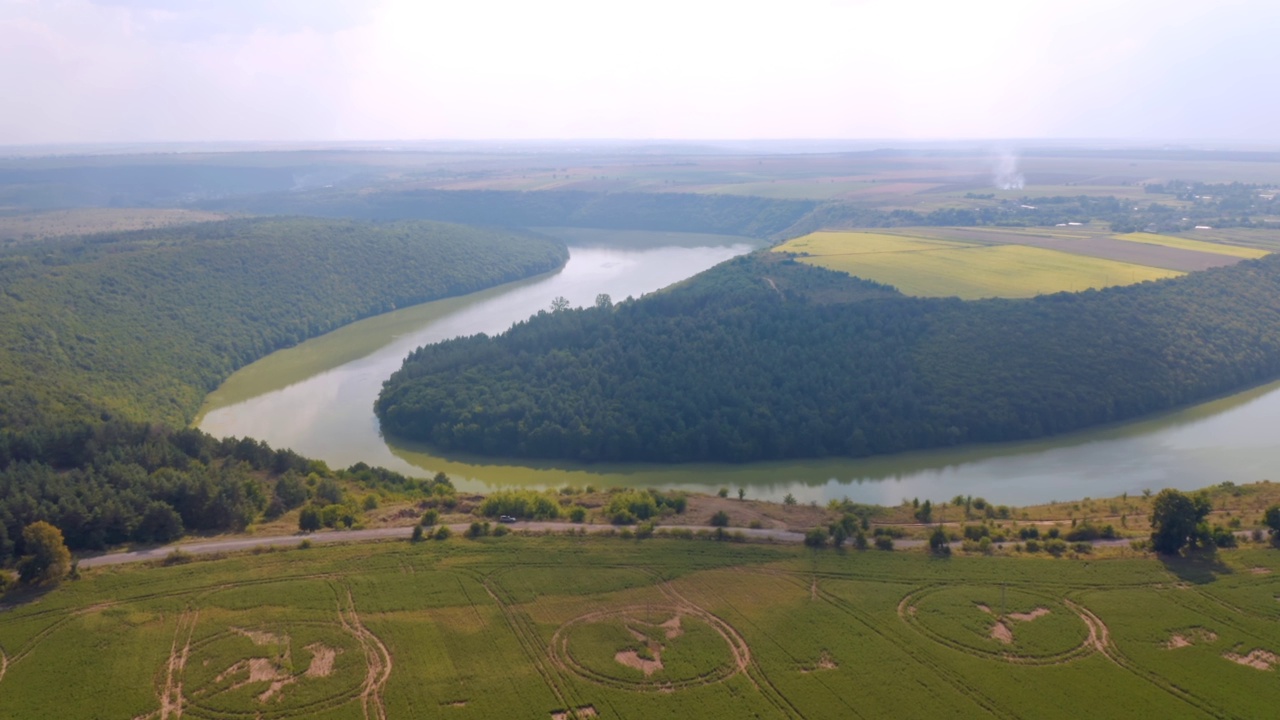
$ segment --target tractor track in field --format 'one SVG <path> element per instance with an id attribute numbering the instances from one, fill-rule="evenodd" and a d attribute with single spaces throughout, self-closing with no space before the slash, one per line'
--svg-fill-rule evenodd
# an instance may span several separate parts
<path id="1" fill-rule="evenodd" d="M 361 688 L 360 698 L 363 715 L 366 720 L 386 720 L 386 709 L 382 694 L 394 666 L 394 658 L 383 641 L 365 627 L 357 611 L 352 594 L 349 588 L 344 587 L 345 599 L 345 607 L 340 603 L 338 613 L 341 626 L 354 636 L 361 645 L 366 657 L 366 676 Z"/>

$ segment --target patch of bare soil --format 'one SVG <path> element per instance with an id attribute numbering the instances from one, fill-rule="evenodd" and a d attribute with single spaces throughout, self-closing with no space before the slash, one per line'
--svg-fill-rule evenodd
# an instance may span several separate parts
<path id="1" fill-rule="evenodd" d="M 683 634 L 683 630 L 681 626 L 681 615 L 678 614 L 659 625 L 665 632 L 665 637 L 669 640 L 679 637 Z"/>
<path id="2" fill-rule="evenodd" d="M 990 637 L 999 641 L 1007 645 L 1013 643 L 1013 636 L 1011 630 L 1003 622 L 997 621 L 992 627 L 990 633 Z"/>
<path id="3" fill-rule="evenodd" d="M 320 678 L 329 676 L 332 672 L 333 666 L 337 655 L 343 651 L 339 648 L 332 648 L 317 642 L 304 647 L 312 654 L 312 659 L 304 675 L 310 678 Z"/>
<path id="4" fill-rule="evenodd" d="M 467 700 L 457 700 L 453 701 L 442 703 L 443 706 L 454 708 L 462 708 L 467 706 L 468 702 Z"/>
<path id="5" fill-rule="evenodd" d="M 1238 664 L 1264 671 L 1270 671 L 1274 665 L 1280 664 L 1280 657 L 1268 651 L 1260 649 L 1256 649 L 1246 655 L 1241 655 L 1234 653 L 1224 653 L 1224 658 Z"/>
<path id="6" fill-rule="evenodd" d="M 636 651 L 632 650 L 627 650 L 616 653 L 614 658 L 619 664 L 639 670 L 647 677 L 663 668 L 660 651 L 651 649 L 654 659 L 650 660 L 640 657 Z"/>
<path id="7" fill-rule="evenodd" d="M 236 627 L 230 627 L 232 631 L 251 640 L 256 645 L 262 646 L 267 645 L 282 645 L 288 643 L 288 636 L 283 636 L 263 631 L 251 631 Z"/>
<path id="8" fill-rule="evenodd" d="M 711 516 L 722 511 L 729 515 L 731 527 L 750 527 L 753 522 L 766 529 L 783 529 L 803 532 L 816 526 L 825 526 L 837 518 L 835 514 L 825 508 L 798 504 L 793 506 L 750 500 L 739 500 L 734 497 L 721 498 L 715 495 L 691 495 L 688 499 L 688 506 L 684 514 L 668 518 L 665 522 L 675 525 L 682 524 L 706 524 Z"/>
<path id="9" fill-rule="evenodd" d="M 1269 568 L 1259 566 L 1257 567 L 1250 568 L 1250 572 L 1255 575 L 1267 575 L 1272 573 L 1272 570 Z"/>
<path id="10" fill-rule="evenodd" d="M 814 664 L 809 666 L 805 666 L 800 669 L 801 674 L 806 674 L 817 671 L 838 669 L 838 665 L 829 652 L 824 650 L 820 655 L 818 661 Z"/>
<path id="11" fill-rule="evenodd" d="M 1179 633 L 1173 634 L 1167 642 L 1165 647 L 1170 650 L 1194 645 L 1200 643 L 1212 642 L 1217 640 L 1217 634 L 1211 631 L 1201 628 L 1192 628 Z"/>
<path id="12" fill-rule="evenodd" d="M 363 714 L 366 719 L 386 720 L 385 704 L 382 698 L 382 692 L 389 678 L 393 668 L 393 657 L 384 643 L 364 626 L 356 609 L 350 589 L 346 590 L 345 607 L 339 607 L 339 619 L 344 629 L 359 641 L 365 654 L 367 671 L 362 687 L 360 696 Z"/>
<path id="13" fill-rule="evenodd" d="M 1007 615 L 1008 619 L 1020 622 L 1029 622 L 1044 616 L 1050 614 L 1050 610 L 1043 607 L 1039 607 L 1028 613 L 1011 613 Z"/>
<path id="14" fill-rule="evenodd" d="M 991 615 L 994 614 L 988 605 L 982 604 L 976 604 L 977 609 L 986 614 Z"/>

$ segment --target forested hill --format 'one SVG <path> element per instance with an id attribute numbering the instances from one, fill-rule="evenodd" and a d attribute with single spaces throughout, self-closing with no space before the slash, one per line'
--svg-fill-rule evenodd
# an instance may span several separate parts
<path id="1" fill-rule="evenodd" d="M 229 220 L 153 231 L 88 236 L 39 245 L 22 245 L 0 256 L 0 430 L 70 419 L 113 417 L 183 425 L 190 420 L 205 395 L 238 368 L 269 353 L 363 317 L 446 296 L 460 294 L 558 268 L 567 260 L 567 250 L 557 241 L 527 234 L 424 222 L 374 223 L 307 219 Z"/>
<path id="2" fill-rule="evenodd" d="M 385 385 L 375 407 L 385 432 L 430 443 L 446 451 L 590 461 L 740 461 L 832 455 L 858 456 L 971 442 L 1032 438 L 1163 410 L 1280 375 L 1280 257 L 1275 256 L 1166 281 L 1024 300 L 913 299 L 845 275 L 765 255 L 731 260 L 669 291 L 613 306 L 543 313 L 497 337 L 477 336 L 420 348 Z"/>
<path id="3" fill-rule="evenodd" d="M 340 189 L 295 193 L 268 194 L 199 203 L 204 208 L 260 214 L 310 215 L 328 217 L 426 219 L 490 226 L 521 227 L 546 227 L 559 226 L 693 232 L 768 237 L 783 232 L 818 205 L 813 201 L 768 199 L 759 197 L 678 193 L 605 193 L 578 191 L 506 191 L 486 190 L 464 191 L 422 190 L 358 193 Z"/>

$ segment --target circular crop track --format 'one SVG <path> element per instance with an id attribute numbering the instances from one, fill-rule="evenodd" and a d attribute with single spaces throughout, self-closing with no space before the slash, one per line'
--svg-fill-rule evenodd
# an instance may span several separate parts
<path id="1" fill-rule="evenodd" d="M 972 656 L 1024 665 L 1052 665 L 1073 661 L 1100 648 L 1094 624 L 1079 607 L 1049 595 L 1016 588 L 1001 589 L 997 586 L 957 586 L 931 587 L 915 591 L 904 597 L 898 607 L 898 616 L 909 626 L 937 643 Z"/>
<path id="2" fill-rule="evenodd" d="M 229 626 L 191 641 L 196 619 L 192 617 L 186 630 L 187 638 L 177 639 L 168 665 L 157 677 L 157 691 L 162 700 L 160 717 L 184 715 L 212 719 L 248 717 L 275 720 L 342 706 L 359 700 L 364 689 L 368 663 L 359 638 L 339 621 L 297 620 L 263 626 L 243 627 Z"/>
<path id="3" fill-rule="evenodd" d="M 582 615 L 567 622 L 554 633 L 550 647 L 551 661 L 566 671 L 594 683 L 625 690 L 667 692 L 720 682 L 746 669 L 750 662 L 750 653 L 744 640 L 735 629 L 713 614 L 689 604 L 663 603 L 621 607 Z"/>

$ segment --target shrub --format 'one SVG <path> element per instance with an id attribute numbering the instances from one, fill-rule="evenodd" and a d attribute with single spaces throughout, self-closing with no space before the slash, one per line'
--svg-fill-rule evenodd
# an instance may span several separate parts
<path id="1" fill-rule="evenodd" d="M 788 493 L 784 496 L 783 503 L 786 506 L 793 506 L 797 504 L 797 500 L 792 493 Z"/>
<path id="2" fill-rule="evenodd" d="M 304 539 L 300 541 L 297 547 L 298 549 L 303 550 L 311 549 L 313 545 L 311 539 Z"/>
<path id="3" fill-rule="evenodd" d="M 763 529 L 763 523 L 758 519 L 754 519 L 749 522 L 748 527 L 752 529 Z"/>
<path id="4" fill-rule="evenodd" d="M 1052 538 L 1044 542 L 1044 549 L 1049 553 L 1055 556 L 1059 556 L 1067 551 L 1068 547 L 1066 541 L 1059 538 Z"/>
<path id="5" fill-rule="evenodd" d="M 868 540 L 866 534 L 861 529 L 854 535 L 854 547 L 859 550 L 865 550 L 868 546 Z"/>
<path id="6" fill-rule="evenodd" d="M 718 511 L 709 519 L 709 524 L 714 527 L 727 527 L 730 523 L 729 515 L 724 511 Z"/>
<path id="7" fill-rule="evenodd" d="M 1019 529 L 1019 536 L 1021 540 L 1035 539 L 1039 539 L 1040 535 L 1038 527 L 1032 526 L 1030 527 L 1024 527 Z"/>
<path id="8" fill-rule="evenodd" d="M 985 537 L 989 537 L 990 531 L 988 527 L 984 525 L 973 525 L 963 527 L 963 538 L 976 542 Z"/>
<path id="9" fill-rule="evenodd" d="M 368 494 L 363 498 L 362 506 L 365 511 L 370 511 L 378 508 L 379 503 L 376 495 L 372 494 Z"/>
<path id="10" fill-rule="evenodd" d="M 411 538 L 411 542 L 421 542 L 424 538 L 424 531 L 423 526 L 419 524 L 413 527 Z"/>
<path id="11" fill-rule="evenodd" d="M 989 537 L 982 537 L 978 542 L 978 548 L 981 553 L 986 554 L 992 554 L 992 539 Z"/>
<path id="12" fill-rule="evenodd" d="M 313 505 L 308 505 L 301 510 L 299 517 L 299 529 L 303 532 L 313 532 L 320 529 L 322 522 L 319 510 Z"/>
<path id="13" fill-rule="evenodd" d="M 587 511 L 584 507 L 577 505 L 570 507 L 568 512 L 568 516 L 571 521 L 575 523 L 581 523 L 585 521 Z"/>
<path id="14" fill-rule="evenodd" d="M 824 547 L 827 543 L 828 537 L 828 533 L 826 529 L 821 527 L 814 527 L 805 534 L 804 540 L 804 544 L 809 547 L 819 548 Z"/>
<path id="15" fill-rule="evenodd" d="M 434 509 L 429 509 L 424 512 L 419 524 L 422 526 L 428 527 L 436 525 L 439 521 L 440 514 L 438 510 Z"/>
<path id="16" fill-rule="evenodd" d="M 1087 554 L 1092 552 L 1093 547 L 1091 543 L 1087 542 L 1077 542 L 1072 545 L 1073 552 L 1080 554 Z"/>
<path id="17" fill-rule="evenodd" d="M 1040 551 L 1041 547 L 1039 540 L 1032 538 L 1028 538 L 1025 543 L 1025 551 L 1032 553 L 1036 553 Z"/>
<path id="18" fill-rule="evenodd" d="M 1237 546 L 1237 539 L 1232 531 L 1217 524 L 1213 529 L 1211 535 L 1211 539 L 1214 546 L 1221 548 L 1233 548 Z"/>
<path id="19" fill-rule="evenodd" d="M 453 533 L 447 525 L 440 525 L 433 534 L 433 538 L 440 541 L 447 540 Z"/>
<path id="20" fill-rule="evenodd" d="M 472 522 L 469 527 L 464 533 L 465 537 L 474 539 L 475 538 L 486 536 L 490 534 L 490 524 L 487 522 Z"/>
<path id="21" fill-rule="evenodd" d="M 729 492 L 728 488 L 722 487 L 717 492 L 718 497 L 723 498 L 727 498 Z"/>
<path id="22" fill-rule="evenodd" d="M 485 498 L 476 509 L 479 514 L 486 517 L 495 517 L 507 515 L 519 518 L 544 520 L 557 519 L 560 514 L 559 504 L 550 494 L 528 490 L 507 490 L 493 493 Z"/>
<path id="23" fill-rule="evenodd" d="M 880 535 L 875 538 L 874 544 L 877 549 L 886 551 L 893 550 L 894 544 L 892 538 L 886 535 Z"/>
<path id="24" fill-rule="evenodd" d="M 491 536 L 498 537 L 502 537 L 507 535 L 512 531 L 505 525 L 500 524 L 492 529 Z"/>
<path id="25" fill-rule="evenodd" d="M 931 551 L 936 554 L 950 554 L 949 540 L 945 531 L 941 526 L 936 526 L 930 536 L 928 542 L 929 547 Z"/>

